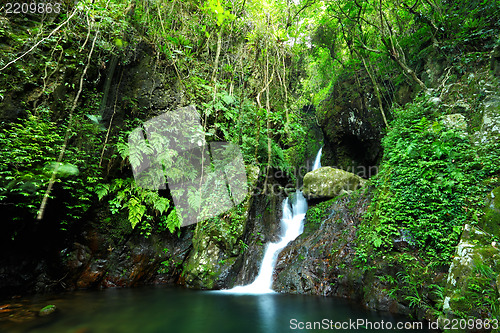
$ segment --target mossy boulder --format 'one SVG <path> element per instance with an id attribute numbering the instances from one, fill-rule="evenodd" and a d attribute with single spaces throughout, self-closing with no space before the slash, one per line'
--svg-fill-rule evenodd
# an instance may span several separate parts
<path id="1" fill-rule="evenodd" d="M 248 200 L 239 206 L 240 210 L 234 209 L 220 216 L 208 220 L 197 224 L 193 238 L 193 248 L 188 257 L 183 272 L 181 282 L 187 286 L 200 289 L 219 289 L 227 285 L 227 278 L 234 271 L 232 268 L 237 258 L 242 250 L 239 240 L 243 235 L 245 228 L 248 212 Z"/>
<path id="2" fill-rule="evenodd" d="M 303 194 L 309 198 L 332 198 L 338 195 L 350 192 L 364 186 L 365 184 L 365 180 L 355 174 L 342 170 L 329 167 L 323 167 L 308 173 L 304 176 L 304 183 Z"/>
<path id="3" fill-rule="evenodd" d="M 485 213 L 480 222 L 480 227 L 485 231 L 496 236 L 500 235 L 500 187 L 498 187 L 489 193 L 484 211 Z"/>

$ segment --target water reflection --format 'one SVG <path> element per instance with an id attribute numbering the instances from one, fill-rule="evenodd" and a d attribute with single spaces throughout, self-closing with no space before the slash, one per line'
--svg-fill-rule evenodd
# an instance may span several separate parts
<path id="1" fill-rule="evenodd" d="M 258 304 L 260 316 L 260 321 L 263 328 L 266 332 L 276 332 L 280 330 L 276 326 L 275 296 L 267 294 L 265 295 L 258 296 Z"/>
<path id="2" fill-rule="evenodd" d="M 23 324 L 0 322 L 0 332 L 25 333 L 23 332 L 56 333 L 60 332 L 71 333 L 81 332 L 90 333 L 144 333 L 153 332 L 198 333 L 223 333 L 227 332 L 250 333 L 277 333 L 298 331 L 291 329 L 290 322 L 293 318 L 298 322 L 311 322 L 324 320 L 345 321 L 350 319 L 363 318 L 372 321 L 404 321 L 406 318 L 389 316 L 368 311 L 344 300 L 328 297 L 296 295 L 287 295 L 278 293 L 259 295 L 234 295 L 222 293 L 197 291 L 174 288 L 139 288 L 135 289 L 108 290 L 97 292 L 81 292 L 51 297 L 39 301 L 43 304 L 55 304 L 60 311 L 55 316 Z M 399 332 L 412 332 L 411 329 Z M 426 332 L 424 329 L 417 332 Z"/>

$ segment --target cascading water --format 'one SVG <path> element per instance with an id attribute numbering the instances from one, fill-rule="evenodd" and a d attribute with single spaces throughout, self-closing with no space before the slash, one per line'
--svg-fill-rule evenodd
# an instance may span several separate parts
<path id="1" fill-rule="evenodd" d="M 275 243 L 269 243 L 266 248 L 264 257 L 257 277 L 254 282 L 248 285 L 235 287 L 229 290 L 223 291 L 235 294 L 260 294 L 275 293 L 272 289 L 272 276 L 278 255 L 283 248 L 290 242 L 300 235 L 303 231 L 303 223 L 307 210 L 307 201 L 300 190 L 297 190 L 292 205 L 287 197 L 283 202 L 283 214 L 281 222 L 282 226 L 283 234 L 280 240 Z M 320 162 L 322 147 L 318 152 L 313 168 L 313 171 L 321 166 Z"/>
<path id="2" fill-rule="evenodd" d="M 279 252 L 290 242 L 300 235 L 303 230 L 303 223 L 307 209 L 307 202 L 301 191 L 297 190 L 294 201 L 291 206 L 287 197 L 283 202 L 283 216 L 281 221 L 283 233 L 281 238 L 277 243 L 268 243 L 265 253 L 257 278 L 252 284 L 244 286 L 239 286 L 229 290 L 227 292 L 246 294 L 262 294 L 275 292 L 271 289 L 272 283 L 272 276 L 274 268 Z"/>
<path id="3" fill-rule="evenodd" d="M 318 152 L 315 159 L 312 170 L 313 171 L 319 168 L 321 168 L 321 159 L 322 151 L 322 147 L 321 147 Z"/>

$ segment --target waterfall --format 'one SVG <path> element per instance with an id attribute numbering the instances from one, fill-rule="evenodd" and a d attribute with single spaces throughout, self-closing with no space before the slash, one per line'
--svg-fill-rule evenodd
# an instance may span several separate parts
<path id="1" fill-rule="evenodd" d="M 321 168 L 321 161 L 322 147 L 321 147 L 318 152 L 315 159 L 312 170 L 313 171 L 319 168 Z"/>
<path id="2" fill-rule="evenodd" d="M 290 205 L 289 197 L 283 201 L 281 225 L 282 229 L 282 235 L 279 241 L 275 243 L 269 243 L 266 248 L 263 260 L 257 277 L 253 283 L 245 286 L 238 286 L 228 290 L 223 290 L 222 292 L 237 294 L 260 294 L 275 293 L 272 289 L 272 277 L 277 258 L 282 249 L 290 242 L 300 235 L 303 231 L 303 222 L 308 208 L 307 201 L 300 190 L 297 189 L 293 201 Z M 321 160 L 322 146 L 318 152 L 312 170 L 315 170 L 321 167 L 320 158 Z"/>
<path id="3" fill-rule="evenodd" d="M 272 278 L 274 267 L 276 263 L 278 255 L 283 248 L 302 233 L 303 229 L 303 223 L 307 209 L 307 202 L 300 190 L 296 190 L 294 201 L 291 206 L 288 197 L 283 202 L 283 214 L 281 222 L 282 230 L 282 235 L 279 241 L 275 243 L 269 243 L 266 248 L 264 257 L 257 277 L 253 283 L 245 286 L 238 286 L 225 292 L 240 294 L 260 294 L 273 293 L 272 286 Z"/>

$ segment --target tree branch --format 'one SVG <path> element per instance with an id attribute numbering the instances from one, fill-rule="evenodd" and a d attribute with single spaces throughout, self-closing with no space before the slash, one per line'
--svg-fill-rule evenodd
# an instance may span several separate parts
<path id="1" fill-rule="evenodd" d="M 16 62 L 21 59 L 28 54 L 44 41 L 48 39 L 49 38 L 62 27 L 68 23 L 72 17 L 76 14 L 77 10 L 77 8 L 75 8 L 72 14 L 62 23 L 57 27 L 46 37 L 42 39 L 34 45 L 27 51 L 23 54 L 17 58 L 11 61 L 1 68 L 0 71 L 2 71 L 12 64 Z"/>

